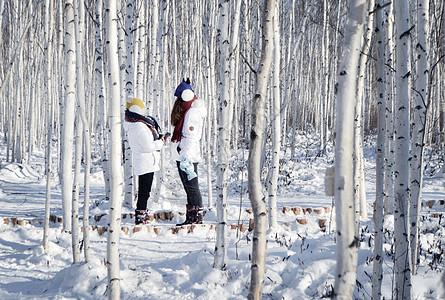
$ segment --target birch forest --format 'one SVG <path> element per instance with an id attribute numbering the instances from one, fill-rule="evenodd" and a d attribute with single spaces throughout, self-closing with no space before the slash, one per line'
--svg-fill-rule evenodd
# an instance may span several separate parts
<path id="1" fill-rule="evenodd" d="M 208 172 L 200 180 L 208 183 L 208 198 L 203 200 L 206 208 L 216 208 L 218 225 L 213 267 L 223 271 L 227 266 L 227 189 L 228 171 L 235 153 L 247 150 L 248 193 L 254 216 L 251 277 L 249 299 L 261 299 L 267 252 L 266 230 L 277 227 L 277 204 L 280 200 L 278 189 L 280 172 L 286 163 L 279 155 L 290 152 L 291 162 L 303 150 L 297 146 L 298 135 L 313 134 L 317 136 L 317 152 L 309 154 L 315 159 L 326 156 L 330 147 L 335 149 L 335 158 L 327 172 L 326 192 L 335 202 L 337 262 L 332 298 L 352 299 L 356 285 L 357 257 L 361 222 L 371 219 L 374 225 L 372 244 L 373 254 L 373 272 L 368 276 L 372 284 L 372 299 L 381 299 L 384 216 L 394 215 L 394 280 L 393 299 L 413 299 L 411 275 L 416 274 L 419 260 L 419 225 L 425 162 L 432 154 L 445 160 L 445 2 L 441 0 L 258 0 L 169 1 L 161 0 L 0 0 L 0 136 L 6 146 L 5 160 L 0 163 L 30 163 L 36 151 L 44 151 L 46 158 L 47 192 L 45 221 L 49 218 L 51 187 L 59 186 L 62 194 L 63 230 L 72 235 L 73 264 L 90 259 L 88 229 L 89 203 L 89 173 L 92 165 L 99 165 L 103 171 L 106 199 L 109 203 L 107 256 L 109 299 L 120 299 L 119 260 L 119 231 L 122 205 L 130 205 L 135 195 L 129 146 L 122 128 L 127 96 L 143 99 L 150 114 L 156 118 L 165 132 L 172 132 L 170 117 L 176 86 L 185 78 L 190 78 L 196 95 L 206 102 L 207 112 L 201 146 L 204 158 L 200 166 Z M 375 180 L 373 205 L 366 207 L 364 143 L 370 139 L 375 143 Z M 49 247 L 46 234 L 42 245 Z M 157 175 L 162 182 L 162 169 Z"/>

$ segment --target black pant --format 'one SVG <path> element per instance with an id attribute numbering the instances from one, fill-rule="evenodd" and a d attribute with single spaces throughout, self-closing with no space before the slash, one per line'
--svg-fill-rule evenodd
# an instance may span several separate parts
<path id="1" fill-rule="evenodd" d="M 191 206 L 195 206 L 202 207 L 202 198 L 199 187 L 198 181 L 198 177 L 193 178 L 192 180 L 188 180 L 187 175 L 185 172 L 180 169 L 180 163 L 181 162 L 177 161 L 177 165 L 180 177 L 187 195 L 187 205 Z M 198 176 L 198 163 L 193 163 L 195 172 Z"/>
<path id="2" fill-rule="evenodd" d="M 150 195 L 151 190 L 154 176 L 153 172 L 149 173 L 146 173 L 138 176 L 138 197 L 136 209 L 139 210 L 146 210 L 147 206 L 147 202 Z"/>

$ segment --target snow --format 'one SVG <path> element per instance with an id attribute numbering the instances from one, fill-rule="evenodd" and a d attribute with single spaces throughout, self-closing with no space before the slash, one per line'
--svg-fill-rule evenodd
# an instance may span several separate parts
<path id="1" fill-rule="evenodd" d="M 174 225 L 185 218 L 178 213 L 185 211 L 185 196 L 174 164 L 167 164 L 159 203 L 149 203 L 152 214 L 173 211 L 172 220 L 153 220 L 149 226 L 134 227 L 134 219 L 130 218 L 131 209 L 123 207 L 122 225 L 128 232 L 120 231 L 120 268 L 122 299 L 245 299 L 248 293 L 250 278 L 250 262 L 252 233 L 247 230 L 252 215 L 247 211 L 250 207 L 247 191 L 246 153 L 236 152 L 231 158 L 228 191 L 228 217 L 230 226 L 242 223 L 247 227 L 243 233 L 241 228 L 228 230 L 228 254 L 226 271 L 212 269 L 216 234 L 216 209 L 208 210 L 204 218 L 204 226 L 195 226 L 189 234 L 186 228 L 173 232 Z M 6 163 L 1 153 L 0 189 L 0 299 L 107 299 L 106 236 L 97 229 L 91 231 L 91 262 L 72 264 L 71 237 L 58 222 L 51 222 L 49 253 L 44 253 L 42 246 L 44 206 L 46 179 L 43 172 L 44 154 L 36 151 L 29 164 Z M 336 265 L 335 210 L 325 210 L 332 207 L 333 198 L 324 195 L 324 171 L 333 164 L 332 148 L 328 148 L 327 157 L 317 157 L 316 143 L 306 135 L 298 138 L 300 151 L 296 161 L 290 161 L 287 153 L 283 153 L 280 172 L 278 206 L 279 229 L 268 231 L 268 249 L 262 299 L 318 299 L 331 296 Z M 430 161 L 424 182 L 421 233 L 422 249 L 418 273 L 413 276 L 413 299 L 445 299 L 445 291 L 442 280 L 444 266 L 445 224 L 444 211 L 445 190 L 439 166 Z M 356 291 L 353 296 L 358 299 L 371 299 L 373 225 L 371 220 L 361 223 Z M 106 226 L 108 205 L 104 198 L 103 176 L 98 165 L 93 165 L 91 177 L 91 226 Z M 390 299 L 393 288 L 392 256 L 394 251 L 389 242 L 393 233 L 393 218 L 389 216 L 385 218 L 384 275 L 382 291 L 385 298 Z M 368 210 L 371 218 L 375 184 L 374 147 L 368 143 L 366 150 L 366 175 Z M 57 178 L 53 178 L 51 215 L 61 217 L 61 193 Z M 199 175 L 204 204 L 207 204 L 206 167 L 201 163 Z M 308 213 L 295 216 L 296 206 Z M 326 228 L 319 227 L 319 219 L 326 221 Z M 435 200 L 431 209 L 425 202 Z M 299 224 L 303 218 L 307 224 Z"/>

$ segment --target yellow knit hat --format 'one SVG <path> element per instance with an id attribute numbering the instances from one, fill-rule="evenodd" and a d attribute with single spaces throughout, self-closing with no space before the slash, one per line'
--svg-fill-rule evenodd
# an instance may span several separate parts
<path id="1" fill-rule="evenodd" d="M 136 98 L 134 98 L 131 96 L 130 95 L 127 99 L 126 108 L 130 111 L 138 114 L 143 115 L 145 111 L 145 106 L 144 102 L 140 99 Z"/>

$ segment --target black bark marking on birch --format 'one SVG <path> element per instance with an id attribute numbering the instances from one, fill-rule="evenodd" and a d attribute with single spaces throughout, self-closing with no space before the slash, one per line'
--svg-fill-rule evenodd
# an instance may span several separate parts
<path id="1" fill-rule="evenodd" d="M 251 140 L 253 140 L 254 141 L 258 136 L 255 131 L 255 130 L 252 129 L 251 132 L 250 136 Z"/>
<path id="2" fill-rule="evenodd" d="M 401 34 L 399 38 L 401 39 L 406 36 L 409 36 L 411 31 L 415 28 L 415 25 L 412 25 L 410 29 L 409 29 L 403 33 Z"/>
<path id="3" fill-rule="evenodd" d="M 340 76 L 344 76 L 347 75 L 347 71 L 345 70 L 344 70 L 340 72 Z"/>
<path id="4" fill-rule="evenodd" d="M 390 5 L 391 3 L 392 2 L 387 2 L 387 3 L 380 5 L 381 4 L 377 4 L 376 8 L 372 11 L 369 12 L 369 15 L 373 14 L 386 7 Z"/>
<path id="5" fill-rule="evenodd" d="M 348 247 L 351 248 L 355 247 L 358 248 L 359 244 L 359 240 L 357 236 L 354 236 L 354 238 L 352 242 Z"/>
<path id="6" fill-rule="evenodd" d="M 401 77 L 404 78 L 404 79 L 409 77 L 411 75 L 411 71 L 409 71 L 403 76 Z"/>

